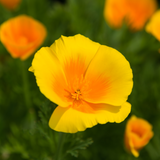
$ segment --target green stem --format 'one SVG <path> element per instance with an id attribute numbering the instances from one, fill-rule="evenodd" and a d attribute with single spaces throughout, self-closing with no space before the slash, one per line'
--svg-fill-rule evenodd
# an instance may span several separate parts
<path id="1" fill-rule="evenodd" d="M 62 151 L 65 138 L 65 134 L 63 133 L 59 133 L 59 141 L 57 149 L 55 156 L 55 160 L 62 160 Z"/>
<path id="2" fill-rule="evenodd" d="M 127 160 L 132 160 L 132 158 L 130 154 L 128 154 L 127 158 L 128 156 Z"/>
<path id="3" fill-rule="evenodd" d="M 31 102 L 29 89 L 28 76 L 28 70 L 25 65 L 25 62 L 24 61 L 20 61 L 21 65 L 22 74 L 23 86 L 24 93 L 25 103 L 28 109 L 31 108 Z"/>

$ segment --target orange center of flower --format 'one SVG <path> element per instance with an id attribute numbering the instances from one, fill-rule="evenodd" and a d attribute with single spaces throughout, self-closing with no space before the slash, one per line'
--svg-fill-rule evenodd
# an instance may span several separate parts
<path id="1" fill-rule="evenodd" d="M 23 36 L 19 38 L 18 41 L 19 45 L 26 45 L 28 42 L 27 38 Z"/>
<path id="2" fill-rule="evenodd" d="M 131 132 L 138 136 L 139 138 L 143 138 L 144 134 L 145 136 L 146 130 L 145 128 L 140 125 L 142 124 L 137 125 L 139 124 L 135 124 L 138 126 L 133 125 L 133 129 L 132 127 Z"/>
<path id="3" fill-rule="evenodd" d="M 78 100 L 80 99 L 82 95 L 80 90 L 79 89 L 77 90 L 73 93 L 71 93 L 73 99 Z"/>
<path id="4" fill-rule="evenodd" d="M 100 74 L 94 74 L 92 73 L 87 75 L 86 73 L 86 69 L 87 67 L 84 62 L 86 62 L 82 59 L 83 60 L 79 59 L 75 60 L 71 60 L 64 65 L 64 68 L 65 78 L 63 78 L 63 75 L 57 74 L 56 77 L 57 77 L 56 86 L 54 86 L 54 89 L 59 96 L 62 97 L 63 100 L 67 102 L 71 102 L 70 108 L 71 107 L 79 111 L 87 113 L 93 113 L 95 112 L 95 108 L 93 108 L 93 102 L 100 100 L 101 100 L 106 93 L 107 92 L 107 88 L 109 88 L 108 79 L 104 76 Z"/>
<path id="5" fill-rule="evenodd" d="M 88 81 L 86 82 L 82 77 L 81 75 L 81 78 L 75 78 L 75 80 L 73 82 L 72 88 L 73 87 L 70 91 L 68 91 L 69 93 L 68 100 L 72 102 L 72 107 L 77 110 L 85 113 L 94 113 L 94 107 L 93 109 L 85 99 L 85 97 L 89 89 L 88 86 Z"/>

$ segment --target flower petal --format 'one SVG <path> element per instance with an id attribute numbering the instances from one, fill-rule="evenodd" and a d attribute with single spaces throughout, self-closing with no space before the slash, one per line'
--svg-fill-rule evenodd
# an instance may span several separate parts
<path id="1" fill-rule="evenodd" d="M 158 11 L 154 13 L 154 14 L 151 18 L 147 25 L 146 26 L 145 30 L 146 28 L 146 32 L 150 33 L 156 38 L 157 38 L 158 41 L 160 41 L 160 29 L 159 31 L 160 25 L 160 10 L 158 10 Z"/>
<path id="2" fill-rule="evenodd" d="M 105 2 L 104 13 L 104 17 L 109 24 L 110 25 L 116 28 L 118 28 L 122 26 L 122 24 L 125 14 L 124 6 L 125 4 L 125 0 L 118 1 L 116 0 L 106 0 Z"/>
<path id="3" fill-rule="evenodd" d="M 99 43 L 94 42 L 88 38 L 83 36 L 84 35 L 76 34 L 78 35 L 68 37 L 62 36 L 51 45 L 51 48 L 54 52 L 61 63 L 63 66 L 68 60 L 72 59 L 77 60 L 77 59 L 81 59 L 85 60 L 85 63 L 88 67 L 88 65 L 96 53 L 100 45 Z"/>
<path id="4" fill-rule="evenodd" d="M 100 46 L 98 51 L 94 58 L 90 64 L 87 70 L 85 77 L 89 90 L 86 89 L 86 91 L 84 95 L 84 99 L 88 102 L 93 103 L 104 103 L 116 106 L 120 106 L 122 104 L 127 100 L 128 96 L 131 92 L 133 85 L 132 77 L 133 77 L 131 68 L 130 67 L 129 63 L 121 53 L 114 49 L 103 45 L 101 46 Z"/>
<path id="5" fill-rule="evenodd" d="M 72 85 L 77 78 L 82 77 L 88 66 L 91 61 L 95 55 L 100 45 L 101 44 L 92 41 L 89 39 L 79 34 L 77 35 L 68 37 L 62 36 L 51 45 L 51 48 L 59 60 L 62 66 L 67 80 L 69 85 L 72 86 Z"/>
<path id="6" fill-rule="evenodd" d="M 120 107 L 118 107 L 105 104 L 92 104 L 86 103 L 86 105 L 88 105 L 94 109 L 94 113 L 92 113 L 82 112 L 78 110 L 71 107 L 67 107 L 65 108 L 58 106 L 54 111 L 51 117 L 49 122 L 49 126 L 53 129 L 57 131 L 70 133 L 74 133 L 78 131 L 83 131 L 87 128 L 90 128 L 98 123 L 103 124 L 107 123 L 108 122 L 115 122 L 119 123 L 125 119 L 128 115 L 129 114 L 131 109 L 131 105 L 127 102 L 126 102 Z"/>
<path id="7" fill-rule="evenodd" d="M 67 85 L 65 77 L 62 69 L 57 58 L 54 54 L 52 50 L 48 47 L 43 47 L 36 53 L 32 63 L 32 65 L 29 70 L 34 72 L 35 78 L 36 76 L 37 83 L 42 93 L 49 99 L 53 102 L 57 104 L 63 106 L 61 107 L 66 107 L 70 105 L 70 102 L 68 102 L 66 97 L 68 93 L 66 92 L 67 88 Z"/>

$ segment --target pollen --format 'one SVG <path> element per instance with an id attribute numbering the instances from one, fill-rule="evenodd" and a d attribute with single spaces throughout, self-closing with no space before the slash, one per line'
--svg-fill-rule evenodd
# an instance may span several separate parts
<path id="1" fill-rule="evenodd" d="M 81 99 L 81 97 L 82 95 L 80 90 L 78 89 L 73 93 L 71 93 L 73 99 L 77 100 Z"/>

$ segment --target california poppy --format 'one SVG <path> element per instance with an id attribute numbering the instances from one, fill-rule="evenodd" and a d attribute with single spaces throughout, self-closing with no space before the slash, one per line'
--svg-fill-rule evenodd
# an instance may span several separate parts
<path id="1" fill-rule="evenodd" d="M 127 117 L 131 109 L 131 105 L 127 101 L 128 96 L 131 92 L 133 84 L 132 77 L 132 71 L 129 63 L 121 53 L 114 49 L 98 43 L 94 42 L 87 38 L 79 34 L 77 35 L 68 37 L 62 36 L 49 47 L 43 47 L 36 53 L 31 66 L 29 70 L 34 72 L 36 80 L 41 92 L 54 103 L 58 104 L 58 106 L 54 111 L 49 122 L 49 126 L 56 131 L 74 133 L 78 131 L 82 131 L 95 125 L 98 123 L 103 124 L 110 122 L 115 122 L 120 123 Z"/>
<path id="2" fill-rule="evenodd" d="M 158 10 L 151 18 L 147 25 L 146 26 L 146 30 L 147 32 L 152 34 L 159 42 L 160 40 L 160 10 Z"/>
<path id="3" fill-rule="evenodd" d="M 137 118 L 136 116 L 132 116 L 128 121 L 126 126 L 125 135 L 125 145 L 126 149 L 132 153 L 135 157 L 138 157 L 139 155 L 139 150 L 143 148 L 149 141 L 153 136 L 152 125 L 148 122 L 145 120 L 141 118 Z"/>
<path id="4" fill-rule="evenodd" d="M 19 59 L 24 60 L 27 58 L 36 51 L 36 50 L 43 42 L 46 36 L 46 29 L 44 25 L 31 17 L 25 15 L 21 15 L 14 18 L 12 18 L 3 23 L 0 27 L 0 40 L 6 48 L 13 58 L 21 58 Z"/>
<path id="5" fill-rule="evenodd" d="M 18 8 L 17 7 L 21 1 L 22 0 L 0 0 L 0 3 L 5 7 L 11 10 L 16 9 L 14 8 Z"/>
<path id="6" fill-rule="evenodd" d="M 131 29 L 135 30 L 139 30 L 142 29 L 147 21 L 152 15 L 155 11 L 157 7 L 157 3 L 156 0 L 106 0 L 105 6 L 104 9 L 104 16 L 109 25 L 115 28 L 120 28 L 124 21 Z"/>

